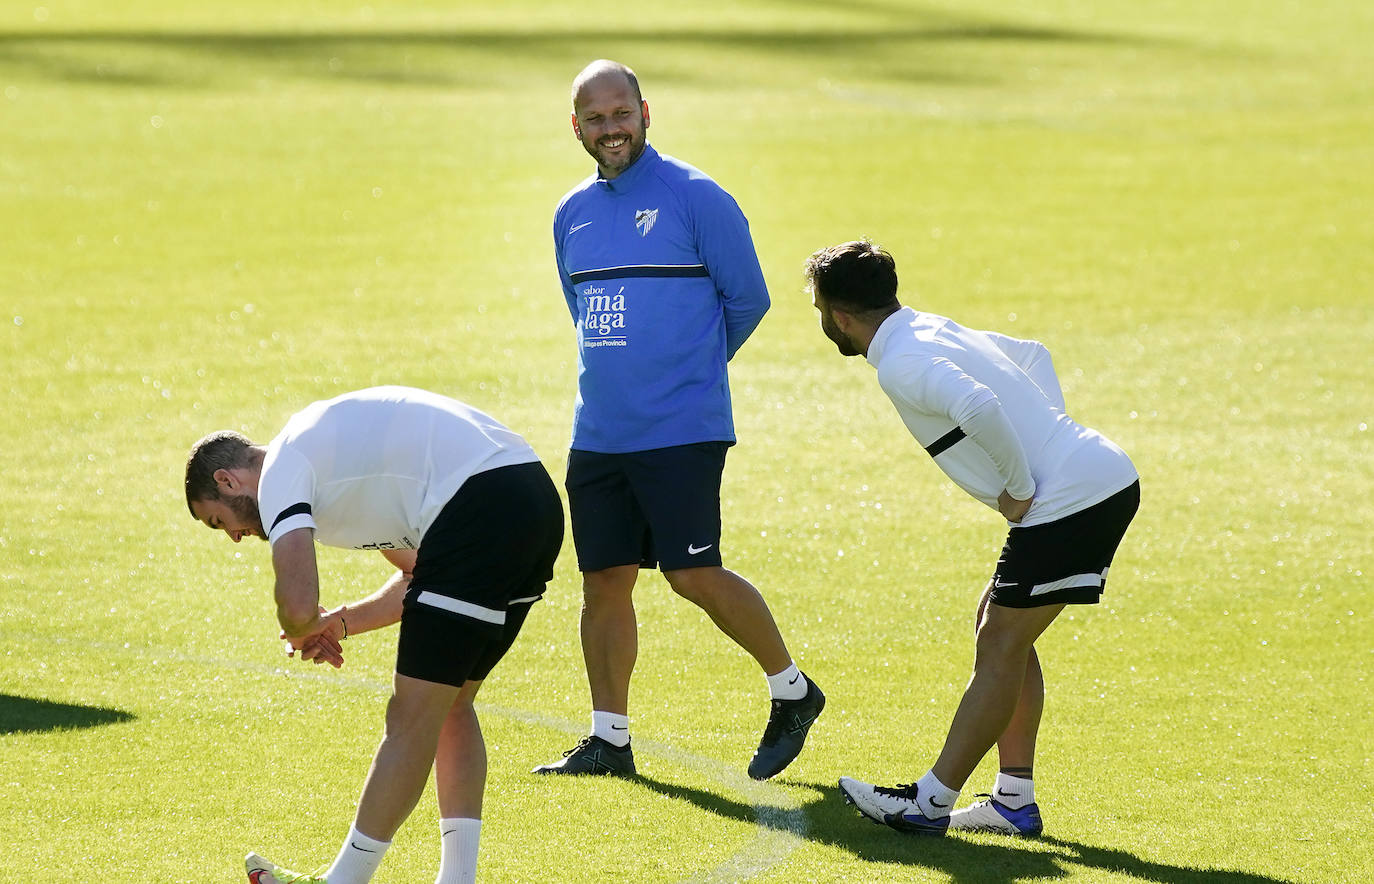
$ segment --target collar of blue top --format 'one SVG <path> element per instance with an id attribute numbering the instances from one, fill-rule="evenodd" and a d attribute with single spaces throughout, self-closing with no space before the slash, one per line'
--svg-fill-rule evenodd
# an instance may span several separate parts
<path id="1" fill-rule="evenodd" d="M 632 189 L 646 176 L 650 174 L 650 170 L 658 163 L 659 156 L 655 149 L 646 142 L 643 152 L 630 167 L 623 171 L 615 179 L 606 179 L 602 177 L 598 168 L 597 183 L 614 193 L 625 193 Z"/>

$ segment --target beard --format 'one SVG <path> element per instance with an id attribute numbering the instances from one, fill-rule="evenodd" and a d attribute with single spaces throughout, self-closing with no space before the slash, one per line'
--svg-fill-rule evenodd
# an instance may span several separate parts
<path id="1" fill-rule="evenodd" d="M 600 136 L 594 143 L 580 138 L 585 149 L 603 171 L 617 175 L 629 168 L 643 153 L 646 143 L 646 129 L 642 117 L 638 122 L 628 127 L 628 131 Z M 616 141 L 621 138 L 627 138 L 627 143 L 617 148 L 613 151 L 605 146 L 606 142 Z"/>
<path id="2" fill-rule="evenodd" d="M 839 328 L 828 314 L 823 314 L 821 322 L 822 329 L 826 335 L 837 347 L 840 354 L 847 357 L 861 355 L 861 352 Z"/>
<path id="3" fill-rule="evenodd" d="M 267 540 L 263 528 L 259 509 L 256 501 L 244 496 L 238 497 L 221 497 L 223 501 L 238 518 L 248 523 L 258 538 L 263 541 Z"/>

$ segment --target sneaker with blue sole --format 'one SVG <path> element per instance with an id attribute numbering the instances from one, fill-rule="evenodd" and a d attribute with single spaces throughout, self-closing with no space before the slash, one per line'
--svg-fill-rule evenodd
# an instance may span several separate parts
<path id="1" fill-rule="evenodd" d="M 992 832 L 1023 837 L 1039 837 L 1043 832 L 1043 823 L 1038 805 L 1033 802 L 1016 809 L 1010 808 L 991 795 L 982 794 L 977 797 L 985 799 L 965 808 L 953 811 L 950 817 L 949 826 L 950 830 L 984 832 Z"/>
<path id="2" fill-rule="evenodd" d="M 868 819 L 906 833 L 942 836 L 949 825 L 949 816 L 929 818 L 924 815 L 917 800 L 917 783 L 901 784 L 894 787 L 881 787 L 848 777 L 840 777 L 839 787 L 844 798 Z"/>

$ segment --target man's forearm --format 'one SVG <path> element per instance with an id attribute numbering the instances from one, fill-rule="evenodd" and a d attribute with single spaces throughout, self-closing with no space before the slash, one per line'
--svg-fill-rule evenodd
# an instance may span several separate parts
<path id="1" fill-rule="evenodd" d="M 375 592 L 363 599 L 348 606 L 344 616 L 349 635 L 353 635 L 387 626 L 399 621 L 402 613 L 404 596 L 410 581 L 410 574 L 397 570 L 386 583 Z"/>
<path id="2" fill-rule="evenodd" d="M 287 635 L 307 635 L 307 628 L 318 616 L 319 596 L 318 577 L 313 546 L 313 532 L 309 529 L 303 528 L 291 532 L 273 544 L 273 564 L 275 575 L 274 593 L 279 624 Z"/>

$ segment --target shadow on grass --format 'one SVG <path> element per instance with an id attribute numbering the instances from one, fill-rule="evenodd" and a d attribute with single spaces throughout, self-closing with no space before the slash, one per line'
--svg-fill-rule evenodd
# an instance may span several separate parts
<path id="1" fill-rule="evenodd" d="M 804 837 L 811 842 L 840 848 L 867 862 L 892 863 L 937 870 L 956 882 L 1011 882 L 1065 877 L 1089 869 L 1123 874 L 1139 880 L 1167 884 L 1291 884 L 1284 879 L 1235 870 L 1193 868 L 1151 861 L 1127 852 L 1051 837 L 1029 840 L 993 837 L 993 841 L 952 836 L 941 838 L 903 834 L 866 820 L 845 803 L 838 789 L 793 780 L 786 785 L 805 786 L 815 790 L 817 797 L 799 807 L 810 827 Z M 754 805 L 695 788 L 639 775 L 634 778 L 639 784 L 669 798 L 687 801 L 710 813 L 743 822 L 768 826 Z"/>
<path id="2" fill-rule="evenodd" d="M 499 83 L 514 70 L 555 68 L 568 77 L 595 55 L 651 58 L 669 48 L 703 52 L 702 73 L 734 56 L 785 58 L 804 63 L 825 57 L 861 64 L 888 49 L 903 58 L 941 44 L 992 47 L 1019 44 L 1139 47 L 1169 42 L 1155 37 L 999 20 L 914 4 L 865 0 L 851 24 L 808 22 L 803 16 L 785 28 L 738 25 L 630 28 L 610 35 L 602 29 L 526 26 L 493 29 L 367 30 L 344 27 L 230 31 L 141 29 L 18 31 L 0 32 L 0 70 L 9 67 L 48 79 L 136 87 L 159 85 L 192 88 L 241 78 L 243 65 L 254 73 L 274 72 L 300 77 L 442 87 Z M 722 69 L 714 72 L 732 82 L 739 72 Z M 831 4 L 806 1 L 823 9 Z"/>
<path id="3" fill-rule="evenodd" d="M 31 733 L 96 727 L 133 720 L 135 716 L 122 710 L 60 703 L 5 694 L 0 694 L 0 734 Z"/>

